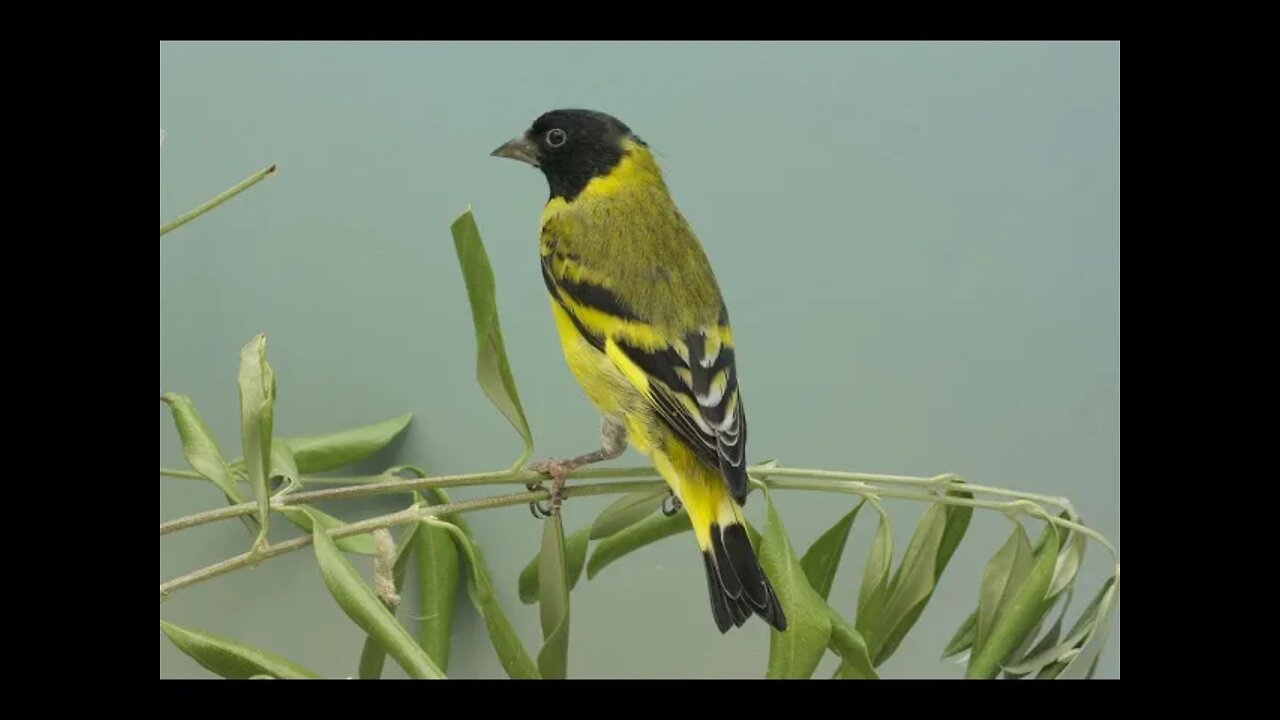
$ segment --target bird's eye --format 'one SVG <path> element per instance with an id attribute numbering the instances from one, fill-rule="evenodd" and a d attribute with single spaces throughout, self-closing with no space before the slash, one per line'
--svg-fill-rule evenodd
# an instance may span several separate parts
<path id="1" fill-rule="evenodd" d="M 567 140 L 567 135 L 562 129 L 556 128 L 549 131 L 546 136 L 547 144 L 552 147 L 559 147 L 565 144 Z"/>

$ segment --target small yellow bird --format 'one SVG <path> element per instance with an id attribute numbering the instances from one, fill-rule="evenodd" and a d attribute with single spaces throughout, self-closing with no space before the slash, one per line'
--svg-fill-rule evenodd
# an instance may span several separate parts
<path id="1" fill-rule="evenodd" d="M 615 117 L 595 111 L 568 109 L 544 113 L 524 133 L 499 147 L 491 155 L 522 161 L 542 171 L 551 193 L 541 215 L 540 262 L 558 333 L 569 369 L 603 417 L 600 449 L 566 461 L 543 461 L 533 467 L 551 476 L 551 512 L 557 512 L 565 475 L 580 466 L 619 457 L 628 443 L 650 459 L 688 514 L 705 566 L 713 617 L 721 633 L 743 625 L 754 611 L 779 632 L 787 628 L 786 616 L 749 540 L 742 510 L 748 491 L 745 454 L 747 429 L 728 314 L 709 262 L 697 238 L 671 198 L 657 162 L 646 143 Z"/>

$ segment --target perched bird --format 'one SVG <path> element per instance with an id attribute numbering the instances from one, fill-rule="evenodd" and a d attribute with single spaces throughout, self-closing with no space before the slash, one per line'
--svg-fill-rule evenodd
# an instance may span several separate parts
<path id="1" fill-rule="evenodd" d="M 551 512 L 557 512 L 565 475 L 580 466 L 619 457 L 628 443 L 650 459 L 688 515 L 704 560 L 713 617 L 721 633 L 743 625 L 754 611 L 779 632 L 787 628 L 786 616 L 749 540 L 742 510 L 748 491 L 745 456 L 747 429 L 728 314 L 716 279 L 700 243 L 672 199 L 652 151 L 625 124 L 608 114 L 567 108 L 544 113 L 526 131 L 491 153 L 539 167 L 549 186 L 549 198 L 541 214 L 540 265 L 567 365 L 603 418 L 600 449 L 569 460 L 536 463 L 534 468 L 551 476 Z"/>

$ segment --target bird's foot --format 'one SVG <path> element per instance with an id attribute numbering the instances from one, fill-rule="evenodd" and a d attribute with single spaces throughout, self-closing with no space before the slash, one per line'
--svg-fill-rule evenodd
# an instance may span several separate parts
<path id="1" fill-rule="evenodd" d="M 560 510 L 562 499 L 561 493 L 564 487 L 567 475 L 582 464 L 578 458 L 571 460 L 563 460 L 551 459 L 531 463 L 526 469 L 548 475 L 551 480 L 549 491 L 550 497 L 546 503 L 536 501 L 530 504 L 531 513 L 539 519 L 558 514 Z M 536 481 L 525 486 L 531 491 L 542 489 L 542 481 Z"/>
<path id="2" fill-rule="evenodd" d="M 661 507 L 663 516 L 670 517 L 678 513 L 683 507 L 681 500 L 672 493 L 664 501 Z"/>

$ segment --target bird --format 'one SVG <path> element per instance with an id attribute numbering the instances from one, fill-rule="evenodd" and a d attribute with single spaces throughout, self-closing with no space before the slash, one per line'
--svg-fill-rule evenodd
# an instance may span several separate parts
<path id="1" fill-rule="evenodd" d="M 673 199 L 652 149 L 622 121 L 601 111 L 568 108 L 544 112 L 523 132 L 492 151 L 491 156 L 518 161 L 541 170 L 550 192 L 540 216 L 539 261 L 557 333 L 568 369 L 601 416 L 599 448 L 570 459 L 537 461 L 528 467 L 551 478 L 549 513 L 558 513 L 566 474 L 582 466 L 618 458 L 629 445 L 650 460 L 689 519 L 704 563 L 712 617 L 721 635 L 756 615 L 777 632 L 787 631 L 787 616 L 748 536 L 744 512 L 748 491 L 746 456 L 747 425 L 727 306 L 704 248 Z"/>

